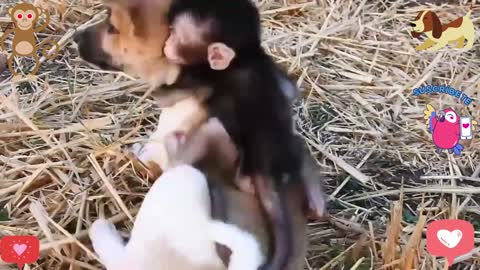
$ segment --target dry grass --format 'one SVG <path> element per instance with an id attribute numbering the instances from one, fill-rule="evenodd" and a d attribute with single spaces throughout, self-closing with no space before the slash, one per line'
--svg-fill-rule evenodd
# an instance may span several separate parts
<path id="1" fill-rule="evenodd" d="M 436 153 L 422 116 L 425 104 L 430 103 L 436 108 L 452 106 L 463 115 L 470 115 L 480 120 L 480 44 L 469 51 L 446 49 L 436 52 L 415 52 L 414 47 L 420 42 L 411 38 L 408 32 L 408 22 L 424 7 L 405 0 L 380 1 L 361 0 L 275 1 L 265 0 L 260 3 L 264 18 L 266 47 L 298 80 L 303 96 L 297 107 L 297 120 L 299 129 L 308 141 L 322 169 L 330 198 L 330 220 L 311 224 L 309 232 L 311 244 L 307 259 L 309 269 L 445 269 L 443 258 L 434 258 L 425 251 L 425 224 L 435 219 L 460 218 L 474 222 L 477 230 L 476 243 L 480 242 L 480 139 L 477 131 L 474 140 L 464 142 L 466 148 L 461 157 Z M 139 102 L 144 87 L 125 75 L 99 71 L 80 60 L 70 40 L 73 29 L 85 26 L 102 8 L 97 0 L 36 0 L 36 4 L 48 6 L 52 15 L 51 27 L 38 38 L 50 37 L 60 41 L 65 46 L 56 60 L 43 62 L 38 82 L 22 82 L 18 85 L 11 84 L 9 72 L 3 72 L 0 83 L 0 235 L 25 234 L 36 235 L 41 238 L 41 260 L 25 269 L 101 269 L 86 238 L 86 230 L 94 219 L 102 215 L 110 217 L 126 231 L 132 226 L 131 219 L 151 182 L 140 175 L 124 155 L 124 150 L 132 143 L 144 140 L 154 128 L 160 109 L 150 100 Z M 414 97 L 411 89 L 425 84 L 448 84 L 475 99 L 468 107 L 445 95 Z M 435 1 L 453 3 L 434 6 L 443 23 L 465 13 L 468 6 L 460 6 L 459 1 Z M 460 258 L 456 269 L 480 269 L 480 249 Z M 5 6 L 0 3 L 0 22 L 4 28 L 9 24 Z M 479 38 L 480 11 L 477 6 L 473 14 Z"/>

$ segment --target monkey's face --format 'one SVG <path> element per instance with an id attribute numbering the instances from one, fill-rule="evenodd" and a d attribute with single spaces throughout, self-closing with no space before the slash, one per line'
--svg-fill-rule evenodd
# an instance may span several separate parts
<path id="1" fill-rule="evenodd" d="M 10 16 L 15 25 L 21 30 L 28 30 L 35 26 L 35 23 L 39 15 L 40 13 L 41 15 L 41 10 L 29 4 L 27 4 L 23 3 L 14 8 L 9 9 Z"/>
<path id="2" fill-rule="evenodd" d="M 108 8 L 108 16 L 101 22 L 76 35 L 75 40 L 78 45 L 80 55 L 83 59 L 96 65 L 103 69 L 110 70 L 119 70 L 124 71 L 147 80 L 161 69 L 165 67 L 166 60 L 163 52 L 163 48 L 168 35 L 168 25 L 165 20 L 167 11 L 169 6 L 169 1 L 160 1 L 147 5 L 143 2 L 139 1 L 134 5 L 125 1 L 116 0 L 118 1 L 110 1 L 105 3 Z"/>
<path id="3" fill-rule="evenodd" d="M 209 27 L 207 24 L 195 21 L 193 17 L 186 14 L 182 14 L 175 19 L 170 27 L 170 34 L 165 44 L 164 52 L 166 57 L 170 60 L 178 64 L 184 65 L 189 64 L 196 64 L 207 61 L 207 50 L 208 44 L 205 39 L 205 33 Z"/>
<path id="4" fill-rule="evenodd" d="M 209 64 L 212 69 L 217 70 L 223 70 L 229 67 L 231 62 L 235 56 L 235 51 L 223 43 L 219 42 L 212 42 L 212 32 L 216 22 L 213 18 L 204 20 L 195 19 L 193 15 L 189 13 L 182 13 L 177 15 L 171 24 L 170 29 L 170 34 L 166 42 L 164 50 L 165 56 L 171 61 L 177 64 L 182 65 Z"/>

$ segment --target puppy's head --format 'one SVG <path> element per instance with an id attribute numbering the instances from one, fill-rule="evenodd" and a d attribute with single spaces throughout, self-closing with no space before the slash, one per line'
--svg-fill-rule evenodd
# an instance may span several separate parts
<path id="1" fill-rule="evenodd" d="M 442 26 L 440 21 L 437 15 L 432 11 L 420 11 L 417 15 L 414 21 L 410 23 L 413 31 L 411 32 L 413 37 L 418 38 L 421 33 L 427 32 L 431 31 L 434 38 L 440 38 L 442 31 Z"/>
<path id="2" fill-rule="evenodd" d="M 167 62 L 163 52 L 163 48 L 169 33 L 166 17 L 171 0 L 105 0 L 104 4 L 108 10 L 108 15 L 104 20 L 75 35 L 75 41 L 78 45 L 80 56 L 85 60 L 96 65 L 102 69 L 109 70 L 123 71 L 150 81 L 154 77 L 165 72 L 174 65 Z"/>

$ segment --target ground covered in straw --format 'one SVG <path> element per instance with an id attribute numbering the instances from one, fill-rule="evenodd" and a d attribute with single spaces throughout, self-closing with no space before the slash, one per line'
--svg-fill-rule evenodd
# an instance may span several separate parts
<path id="1" fill-rule="evenodd" d="M 437 219 L 456 218 L 468 220 L 475 225 L 477 247 L 480 241 L 480 137 L 477 129 L 473 140 L 463 141 L 465 149 L 460 157 L 445 153 L 437 154 L 422 116 L 428 102 L 437 109 L 452 107 L 460 114 L 480 121 L 480 45 L 469 51 L 449 48 L 436 52 L 416 52 L 414 47 L 421 43 L 410 36 L 408 24 L 420 10 L 431 7 L 445 24 L 467 12 L 471 1 L 437 1 L 437 6 L 420 6 L 413 1 L 363 0 L 264 1 L 259 3 L 264 21 L 265 47 L 297 80 L 303 96 L 296 106 L 298 128 L 308 142 L 321 168 L 329 196 L 329 219 L 309 225 L 310 250 L 306 259 L 309 269 L 410 269 L 444 269 L 444 259 L 431 257 L 425 250 L 425 224 Z M 11 75 L 7 70 L 0 76 L 0 236 L 19 234 L 35 235 L 41 237 L 41 260 L 25 269 L 101 269 L 86 236 L 86 229 L 100 215 L 112 217 L 125 232 L 133 225 L 130 220 L 151 183 L 136 171 L 123 155 L 130 144 L 145 140 L 154 127 L 161 110 L 150 100 L 140 100 L 145 87 L 125 75 L 99 71 L 80 60 L 71 41 L 73 31 L 84 27 L 97 19 L 102 4 L 93 0 L 38 0 L 34 3 L 49 8 L 52 18 L 51 26 L 37 38 L 55 38 L 64 47 L 56 60 L 43 62 L 37 82 L 11 83 Z M 430 84 L 447 85 L 460 90 L 475 100 L 468 106 L 446 95 L 412 96 L 412 89 Z M 478 248 L 458 259 L 457 269 L 479 269 L 480 256 Z M 0 4 L 0 23 L 3 29 L 10 27 L 6 4 Z M 480 8 L 471 13 L 479 36 Z M 14 269 L 6 266 L 0 262 L 0 269 Z"/>

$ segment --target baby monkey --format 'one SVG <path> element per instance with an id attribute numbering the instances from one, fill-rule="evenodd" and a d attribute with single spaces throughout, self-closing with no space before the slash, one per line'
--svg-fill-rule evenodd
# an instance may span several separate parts
<path id="1" fill-rule="evenodd" d="M 241 173 L 253 182 L 254 189 L 269 219 L 275 247 L 270 260 L 261 269 L 285 269 L 292 255 L 293 237 L 291 214 L 286 204 L 286 195 L 290 189 L 303 185 L 308 198 L 308 205 L 318 217 L 323 215 L 324 206 L 319 177 L 312 179 L 304 172 L 311 172 L 311 163 L 303 141 L 294 131 L 289 97 L 282 91 L 284 82 L 278 79 L 278 74 L 282 72 L 265 52 L 261 45 L 260 20 L 258 10 L 250 0 L 177 0 L 172 3 L 168 16 L 171 32 L 164 49 L 166 57 L 182 67 L 177 82 L 166 89 L 189 89 L 201 87 L 210 88 L 212 93 L 202 102 L 208 112 L 208 116 L 218 118 L 239 150 Z"/>

